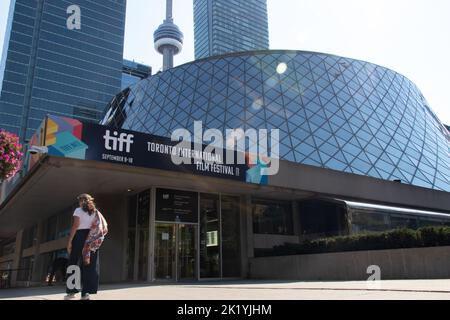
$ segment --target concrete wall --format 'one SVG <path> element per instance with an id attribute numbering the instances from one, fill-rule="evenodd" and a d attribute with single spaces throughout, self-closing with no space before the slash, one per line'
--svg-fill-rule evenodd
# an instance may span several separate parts
<path id="1" fill-rule="evenodd" d="M 433 248 L 423 248 L 354 252 L 319 254 L 309 255 L 257 258 L 253 258 L 249 260 L 250 278 L 257 279 L 286 280 L 321 281 L 356 281 L 368 279 L 367 268 L 372 265 L 378 265 L 381 269 L 381 280 L 396 279 L 450 279 L 450 247 L 435 247 Z"/>
<path id="2" fill-rule="evenodd" d="M 99 198 L 95 198 L 99 209 L 104 216 L 108 223 L 108 230 L 109 232 L 100 250 L 100 282 L 105 283 L 116 282 L 125 280 L 125 267 L 127 235 L 127 203 L 125 195 L 118 195 Z"/>

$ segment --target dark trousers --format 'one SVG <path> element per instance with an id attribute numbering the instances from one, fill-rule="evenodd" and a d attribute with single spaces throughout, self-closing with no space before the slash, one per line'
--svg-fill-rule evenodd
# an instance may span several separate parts
<path id="1" fill-rule="evenodd" d="M 91 252 L 90 263 L 89 265 L 85 266 L 82 260 L 82 251 L 87 237 L 89 233 L 89 228 L 84 230 L 78 230 L 75 235 L 72 241 L 72 249 L 68 263 L 68 267 L 74 265 L 80 266 L 81 272 L 81 277 L 82 295 L 91 294 L 96 294 L 98 290 L 99 280 L 99 265 L 98 252 Z M 71 290 L 66 287 L 66 293 L 78 293 L 79 291 L 75 289 Z M 70 274 L 67 275 L 69 278 Z"/>

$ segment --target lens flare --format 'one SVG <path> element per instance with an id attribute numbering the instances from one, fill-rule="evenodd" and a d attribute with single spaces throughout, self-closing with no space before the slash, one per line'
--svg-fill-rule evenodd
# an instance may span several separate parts
<path id="1" fill-rule="evenodd" d="M 279 63 L 276 69 L 277 73 L 281 75 L 285 73 L 287 71 L 288 67 L 286 63 L 282 62 L 283 63 Z"/>

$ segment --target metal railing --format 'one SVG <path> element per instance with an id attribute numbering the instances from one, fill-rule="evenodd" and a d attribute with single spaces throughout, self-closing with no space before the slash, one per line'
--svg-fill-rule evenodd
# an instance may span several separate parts
<path id="1" fill-rule="evenodd" d="M 11 288 L 11 282 L 12 274 L 13 272 L 28 271 L 29 276 L 31 273 L 31 268 L 22 268 L 20 269 L 0 269 L 0 289 L 6 289 Z"/>

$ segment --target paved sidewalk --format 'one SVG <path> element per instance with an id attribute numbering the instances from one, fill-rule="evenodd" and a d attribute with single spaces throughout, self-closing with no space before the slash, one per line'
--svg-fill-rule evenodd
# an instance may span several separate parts
<path id="1" fill-rule="evenodd" d="M 412 300 L 421 299 L 450 300 L 450 279 L 444 280 L 415 280 L 381 281 L 378 285 L 365 282 L 304 282 L 282 281 L 268 281 L 200 282 L 184 284 L 130 284 L 102 285 L 98 295 L 93 296 L 93 300 L 272 300 L 378 300 L 382 299 L 393 300 Z M 0 299 L 25 300 L 62 300 L 64 295 L 64 287 L 44 287 L 40 288 L 27 288 L 0 290 Z"/>

